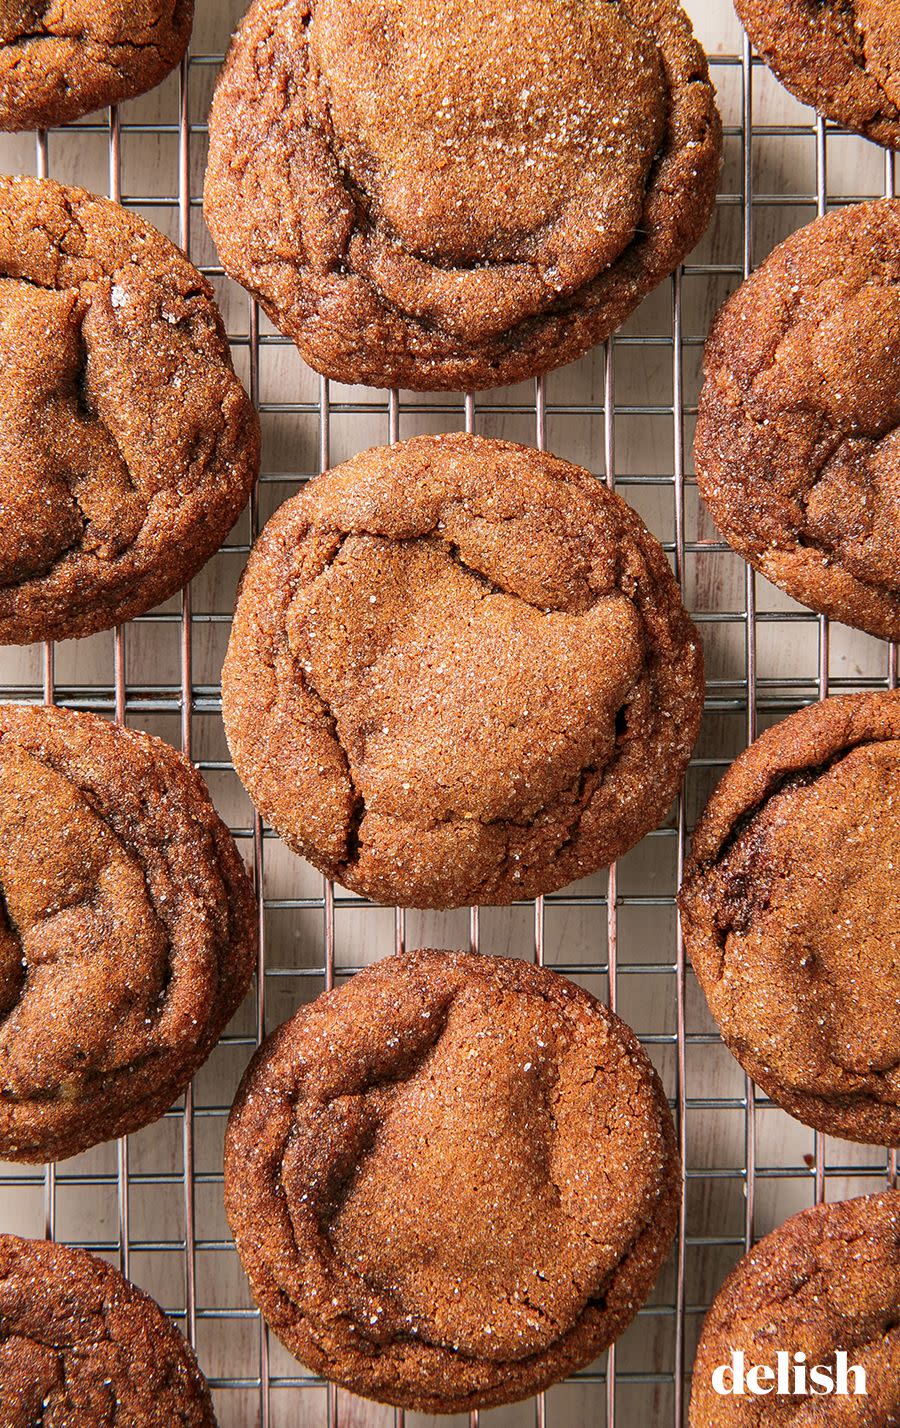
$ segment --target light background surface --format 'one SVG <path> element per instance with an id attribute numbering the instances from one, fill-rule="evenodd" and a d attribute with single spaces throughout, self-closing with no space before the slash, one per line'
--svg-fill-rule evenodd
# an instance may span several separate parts
<path id="1" fill-rule="evenodd" d="M 396 394 L 322 383 L 220 270 L 201 212 L 208 104 L 223 53 L 243 0 L 199 0 L 190 62 L 152 94 L 48 135 L 44 153 L 33 135 L 0 135 L 0 164 L 5 172 L 40 172 L 116 196 L 189 249 L 216 289 L 233 341 L 236 366 L 260 406 L 264 436 L 263 476 L 255 506 L 193 584 L 188 604 L 176 599 L 126 629 L 53 648 L 0 649 L 0 698 L 55 701 L 116 715 L 189 749 L 264 890 L 264 992 L 250 997 L 194 1085 L 192 1102 L 127 1141 L 102 1146 L 51 1169 L 0 1166 L 0 1227 L 88 1246 L 118 1263 L 173 1314 L 192 1339 L 212 1384 L 221 1427 L 396 1428 L 404 1415 L 325 1388 L 262 1332 L 223 1218 L 221 1171 L 225 1116 L 261 1026 L 270 1029 L 335 979 L 404 945 L 462 947 L 543 960 L 608 1000 L 637 1031 L 661 1073 L 683 1132 L 686 1165 L 684 1235 L 645 1308 L 608 1357 L 537 1401 L 481 1414 L 482 1428 L 629 1428 L 680 1423 L 689 1389 L 679 1365 L 690 1365 L 704 1307 L 747 1243 L 822 1195 L 830 1200 L 884 1187 L 894 1169 L 886 1151 L 815 1136 L 758 1095 L 754 1103 L 742 1072 L 722 1046 L 679 944 L 673 899 L 686 835 L 714 782 L 752 733 L 823 693 L 888 686 L 894 667 L 886 644 L 814 617 L 757 578 L 721 543 L 699 504 L 690 457 L 703 340 L 715 311 L 747 269 L 823 207 L 894 191 L 894 165 L 881 149 L 815 120 L 749 53 L 728 0 L 688 0 L 689 11 L 709 52 L 726 128 L 725 158 L 715 219 L 682 273 L 650 295 L 611 344 L 545 380 L 479 395 L 467 411 L 463 396 Z M 708 684 L 706 720 L 681 802 L 666 824 L 605 873 L 535 904 L 467 913 L 398 915 L 330 887 L 259 825 L 229 763 L 220 716 L 219 677 L 236 586 L 254 529 L 319 466 L 391 437 L 465 427 L 467 419 L 479 433 L 545 446 L 615 484 L 668 549 L 706 646 Z M 405 1428 L 424 1428 L 434 1420 L 407 1413 Z"/>

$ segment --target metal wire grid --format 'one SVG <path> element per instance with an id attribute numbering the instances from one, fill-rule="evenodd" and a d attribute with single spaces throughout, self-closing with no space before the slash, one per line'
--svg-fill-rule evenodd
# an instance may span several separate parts
<path id="1" fill-rule="evenodd" d="M 682 1424 L 686 1413 L 688 1340 L 705 1305 L 688 1298 L 688 1252 L 713 1245 L 738 1253 L 753 1241 L 758 1187 L 765 1180 L 807 1179 L 817 1200 L 824 1199 L 827 1179 L 843 1185 L 849 1177 L 897 1182 L 896 1152 L 873 1164 L 827 1158 L 825 1138 L 816 1133 L 811 1163 L 759 1166 L 757 1156 L 757 1112 L 768 1104 L 747 1081 L 742 1096 L 688 1096 L 688 1052 L 719 1040 L 711 1030 L 688 1030 L 688 973 L 679 929 L 670 952 L 654 962 L 619 962 L 619 915 L 623 907 L 673 907 L 673 897 L 654 890 L 622 894 L 615 865 L 603 893 L 568 892 L 533 903 L 533 957 L 544 961 L 547 907 L 586 907 L 605 919 L 606 957 L 587 964 L 553 963 L 569 975 L 605 977 L 610 1006 L 616 1008 L 623 978 L 632 974 L 673 978 L 675 1030 L 642 1035 L 645 1046 L 674 1053 L 672 1100 L 686 1172 L 671 1298 L 643 1310 L 640 1320 L 668 1319 L 674 1332 L 662 1354 L 654 1347 L 637 1369 L 620 1369 L 614 1347 L 600 1364 L 574 1379 L 589 1392 L 585 1419 L 551 1392 L 508 1414 L 481 1414 L 481 1422 L 564 1428 L 587 1422 L 622 1428 L 645 1422 Z M 741 120 L 725 132 L 741 149 L 741 188 L 720 196 L 720 205 L 741 207 L 741 262 L 689 264 L 671 280 L 671 337 L 620 336 L 606 344 L 602 389 L 591 402 L 549 403 L 544 382 L 534 383 L 533 400 L 498 401 L 493 394 L 427 402 L 427 413 L 474 430 L 495 416 L 532 415 L 535 445 L 545 447 L 548 413 L 602 419 L 602 470 L 610 487 L 664 486 L 671 495 L 673 538 L 667 542 L 677 577 L 684 584 L 687 558 L 706 558 L 728 549 L 717 541 L 686 538 L 686 425 L 696 409 L 685 401 L 687 353 L 703 339 L 685 334 L 682 302 L 684 277 L 739 280 L 753 267 L 755 214 L 764 205 L 813 203 L 823 213 L 832 199 L 828 187 L 828 141 L 836 128 L 815 120 L 816 185 L 815 194 L 754 194 L 753 89 L 758 65 L 745 38 L 741 53 L 712 57 L 715 72 L 740 72 Z M 170 1309 L 194 1345 L 200 1326 L 222 1326 L 235 1319 L 258 1323 L 258 1351 L 211 1378 L 222 1423 L 326 1422 L 329 1428 L 358 1428 L 371 1424 L 413 1428 L 418 1416 L 366 1407 L 295 1368 L 276 1368 L 266 1328 L 246 1303 L 198 1302 L 197 1257 L 228 1250 L 228 1238 L 205 1235 L 194 1205 L 199 1188 L 221 1183 L 220 1173 L 197 1168 L 195 1138 L 202 1120 L 227 1115 L 228 1103 L 198 1106 L 189 1091 L 182 1107 L 168 1113 L 180 1126 L 181 1169 L 135 1169 L 126 1137 L 118 1143 L 115 1171 L 47 1167 L 44 1175 L 11 1167 L 0 1178 L 5 1192 L 43 1183 L 45 1234 L 53 1238 L 59 1229 L 58 1198 L 62 1192 L 116 1187 L 116 1239 L 83 1238 L 78 1241 L 115 1258 L 128 1275 L 134 1258 L 179 1251 L 183 1267 L 182 1304 Z M 12 680 L 0 686 L 3 699 L 35 699 L 104 711 L 119 720 L 177 714 L 182 748 L 191 757 L 194 718 L 219 712 L 219 689 L 194 680 L 193 635 L 203 624 L 227 622 L 227 614 L 196 611 L 188 588 L 177 612 L 155 613 L 134 624 L 178 624 L 180 677 L 176 682 L 136 686 L 127 679 L 126 630 L 115 631 L 111 683 L 59 685 L 53 646 L 44 647 L 40 682 Z M 105 124 L 79 125 L 79 131 L 108 137 L 109 194 L 129 206 L 175 208 L 180 245 L 190 253 L 192 212 L 201 200 L 192 189 L 191 145 L 206 129 L 190 119 L 190 76 L 200 66 L 218 66 L 222 54 L 198 53 L 183 62 L 178 76 L 178 124 L 123 124 L 114 108 Z M 698 612 L 703 634 L 732 623 L 743 628 L 743 676 L 709 680 L 707 708 L 742 715 L 746 742 L 755 737 L 759 712 L 778 716 L 835 688 L 896 686 L 897 648 L 886 652 L 883 675 L 829 679 L 830 625 L 819 617 L 816 676 L 766 679 L 758 672 L 757 641 L 762 628 L 816 620 L 801 612 L 757 609 L 757 579 L 746 568 L 743 610 Z M 223 1041 L 244 1059 L 268 1028 L 266 999 L 273 977 L 308 978 L 303 995 L 334 984 L 337 967 L 334 913 L 351 900 L 326 882 L 320 896 L 260 899 L 260 944 L 254 1034 L 229 1034 Z M 382 413 L 391 442 L 401 437 L 403 417 L 423 409 L 418 401 L 395 392 L 335 400 L 328 381 L 320 378 L 317 402 L 265 403 L 261 397 L 261 353 L 284 339 L 262 330 L 258 308 L 250 303 L 248 334 L 232 334 L 235 348 L 246 347 L 250 393 L 259 411 L 289 411 L 314 416 L 318 425 L 318 465 L 329 466 L 333 417 Z M 170 195 L 153 198 L 126 193 L 122 183 L 122 134 L 177 135 L 177 180 Z M 673 458 L 670 476 L 616 475 L 616 420 L 626 415 L 669 418 Z M 615 403 L 616 353 L 627 347 L 655 345 L 671 348 L 672 403 Z M 739 1181 L 745 1191 L 742 1234 L 688 1234 L 689 1187 L 698 1179 Z M 690 1126 L 696 1117 L 726 1108 L 743 1114 L 743 1163 L 711 1170 L 691 1166 Z M 267 958 L 268 913 L 321 913 L 321 959 L 313 966 L 281 968 Z M 180 1186 L 182 1236 L 139 1240 L 132 1232 L 131 1196 L 136 1187 Z M 232 829 L 249 850 L 257 887 L 263 895 L 273 835 L 254 813 L 250 825 Z M 685 798 L 679 797 L 672 824 L 651 836 L 673 841 L 679 880 L 687 841 Z M 260 528 L 263 487 L 285 477 L 266 473 L 250 509 L 250 539 Z M 808 122 L 765 128 L 769 137 L 809 136 Z M 48 136 L 40 134 L 36 146 L 36 172 L 50 173 Z M 406 944 L 406 912 L 394 911 L 393 945 L 400 951 Z M 469 946 L 480 948 L 482 917 L 476 908 L 469 913 Z M 228 771 L 227 759 L 196 759 L 207 777 Z M 894 156 L 884 154 L 884 194 L 895 192 Z M 700 757 L 692 768 L 719 771 L 729 759 Z M 649 1393 L 635 1412 L 626 1391 L 639 1385 Z M 316 1390 L 311 1411 L 301 1418 L 300 1394 Z M 243 557 L 249 546 L 232 542 L 227 549 Z M 208 264 L 202 271 L 218 280 L 223 270 Z M 11 1229 L 21 1229 L 10 1197 Z"/>

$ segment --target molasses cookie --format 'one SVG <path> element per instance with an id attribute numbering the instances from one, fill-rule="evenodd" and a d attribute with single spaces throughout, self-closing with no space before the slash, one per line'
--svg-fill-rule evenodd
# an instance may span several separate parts
<path id="1" fill-rule="evenodd" d="M 66 123 L 100 107 L 117 103 L 153 88 L 180 62 L 190 40 L 194 0 L 5 0 L 0 7 L 0 130 L 26 130 Z"/>
<path id="2" fill-rule="evenodd" d="M 0 1419 L 6 1428 L 108 1428 L 115 1423 L 134 1428 L 216 1428 L 209 1388 L 187 1343 L 158 1305 L 102 1260 L 85 1251 L 4 1234 L 0 1238 Z"/>
<path id="3" fill-rule="evenodd" d="M 187 760 L 159 739 L 82 714 L 45 707 L 6 705 L 0 713 L 0 1157 L 33 1162 L 63 1157 L 156 1120 L 182 1092 L 210 1052 L 247 990 L 255 964 L 255 907 L 253 893 L 233 841 L 212 807 L 206 788 Z"/>
<path id="4" fill-rule="evenodd" d="M 900 149 L 900 0 L 735 0 L 736 9 L 756 48 L 787 90 L 828 118 L 833 119 L 882 145 Z"/>
<path id="5" fill-rule="evenodd" d="M 552 891 L 607 864 L 661 821 L 679 786 L 697 735 L 703 702 L 702 652 L 663 551 L 632 510 L 589 473 L 526 447 L 454 433 L 370 450 L 316 479 L 275 514 L 250 555 L 223 672 L 223 713 L 235 767 L 259 809 L 287 842 L 327 875 L 374 899 L 424 908 L 505 902 Z"/>
<path id="6" fill-rule="evenodd" d="M 705 57 L 677 0 L 481 0 L 255 0 L 234 40 L 212 104 L 206 215 L 226 270 L 252 292 L 313 368 L 341 381 L 424 389 L 474 389 L 511 383 L 575 359 L 611 333 L 697 242 L 711 217 L 722 136 Z"/>
<path id="7" fill-rule="evenodd" d="M 739 1263 L 726 1280 L 707 1315 L 694 1364 L 689 1428 L 756 1428 L 759 1424 L 814 1428 L 888 1428 L 900 1421 L 900 1194 L 894 1191 L 804 1209 L 765 1237 Z M 745 1392 L 732 1393 L 735 1354 L 744 1354 Z M 726 1369 L 725 1392 L 716 1392 L 713 1374 Z M 840 1350 L 846 1355 L 846 1389 L 841 1385 Z M 752 1373 L 760 1393 L 745 1387 Z"/>
<path id="8" fill-rule="evenodd" d="M 834 1135 L 879 1144 L 900 1144 L 900 961 L 898 957 L 900 838 L 900 692 L 831 698 L 796 714 L 764 733 L 726 772 L 696 830 L 680 899 L 687 949 L 725 1041 L 747 1072 L 785 1109 L 804 1122 Z"/>
<path id="9" fill-rule="evenodd" d="M 900 201 L 878 201 L 831 212 L 788 238 L 732 297 L 718 316 L 707 345 L 695 447 L 698 482 L 711 516 L 730 544 L 768 579 L 811 608 L 886 639 L 900 639 Z"/>
<path id="10" fill-rule="evenodd" d="M 249 497 L 260 463 L 256 415 L 233 370 L 226 335 L 209 285 L 170 242 L 136 216 L 104 199 L 45 180 L 1 178 L 0 183 L 0 546 L 0 642 L 11 643 L 86 635 L 142 613 L 179 590 L 217 550 Z"/>
<path id="11" fill-rule="evenodd" d="M 527 1397 L 594 1359 L 628 1324 L 651 1289 L 674 1235 L 681 1181 L 673 1126 L 661 1084 L 632 1032 L 592 996 L 548 970 L 515 960 L 430 950 L 388 958 L 303 1009 L 265 1041 L 246 1073 L 230 1116 L 225 1153 L 226 1209 L 237 1247 L 261 1311 L 285 1345 L 310 1367 L 361 1395 L 428 1413 L 459 1412 Z"/>

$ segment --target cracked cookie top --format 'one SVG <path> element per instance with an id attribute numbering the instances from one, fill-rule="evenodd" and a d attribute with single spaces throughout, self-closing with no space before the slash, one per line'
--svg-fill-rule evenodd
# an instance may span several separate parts
<path id="1" fill-rule="evenodd" d="M 611 332 L 649 289 L 670 272 L 703 233 L 714 201 L 721 131 L 705 59 L 677 0 L 522 0 L 512 8 L 502 0 L 439 0 L 256 0 L 236 36 L 212 104 L 205 211 L 224 265 L 261 303 L 314 368 L 340 380 L 419 389 L 488 387 L 523 378 L 572 360 Z"/>
<path id="2" fill-rule="evenodd" d="M 194 0 L 0 0 L 0 130 L 27 130 L 68 123 L 100 107 L 117 103 L 153 88 L 179 63 L 189 44 L 193 18 Z"/>
<path id="3" fill-rule="evenodd" d="M 209 1388 L 186 1341 L 158 1305 L 106 1262 L 82 1250 L 5 1234 L 0 1237 L 0 1418 L 6 1428 L 76 1428 L 113 1428 L 117 1423 L 142 1428 L 216 1428 Z"/>
<path id="4" fill-rule="evenodd" d="M 680 1180 L 672 1118 L 659 1080 L 632 1032 L 591 995 L 548 970 L 527 963 L 473 954 L 422 951 L 385 959 L 301 1010 L 264 1043 L 244 1077 L 229 1120 L 225 1156 L 226 1210 L 255 1297 L 272 1328 L 304 1363 L 357 1393 L 427 1413 L 459 1412 L 527 1397 L 595 1358 L 628 1324 L 653 1285 L 674 1233 Z"/>
<path id="5" fill-rule="evenodd" d="M 689 1419 L 690 1428 L 756 1428 L 760 1425 L 790 1424 L 792 1428 L 854 1428 L 895 1424 L 900 1418 L 900 1193 L 892 1191 L 819 1206 L 798 1213 L 762 1239 L 739 1263 L 726 1280 L 707 1315 L 694 1364 Z M 781 1394 L 764 1397 L 723 1395 L 715 1391 L 711 1376 L 718 1365 L 731 1365 L 733 1351 L 744 1351 L 747 1371 L 755 1364 L 776 1372 L 776 1353 L 806 1354 L 807 1386 L 810 1366 L 820 1365 L 834 1373 L 837 1350 L 847 1351 L 849 1364 L 861 1367 L 865 1375 L 865 1396 L 820 1396 L 790 1397 Z"/>
<path id="6" fill-rule="evenodd" d="M 206 788 L 189 763 L 160 739 L 108 723 L 97 716 L 46 707 L 0 706 L 0 1157 L 36 1162 L 65 1156 L 156 1120 L 181 1093 L 212 1049 L 246 992 L 255 964 L 255 905 L 252 889 L 232 839 L 212 807 Z"/>
<path id="7" fill-rule="evenodd" d="M 0 642 L 13 643 L 85 635 L 138 615 L 178 591 L 217 550 L 249 497 L 259 466 L 259 433 L 256 415 L 233 369 L 227 339 L 208 283 L 170 242 L 143 221 L 107 200 L 46 180 L 1 178 L 0 183 L 0 353 L 4 377 L 0 399 Z"/>
<path id="8" fill-rule="evenodd" d="M 709 512 L 731 545 L 776 585 L 815 610 L 889 640 L 900 635 L 900 200 L 859 204 L 825 215 L 786 240 L 730 299 L 718 317 L 707 344 L 695 446 L 698 483 Z"/>
<path id="9" fill-rule="evenodd" d="M 885 146 L 900 148 L 900 0 L 735 0 L 735 7 L 756 49 L 788 91 L 823 114 Z"/>
<path id="10" fill-rule="evenodd" d="M 803 710 L 766 732 L 727 770 L 695 832 L 680 900 L 686 941 L 694 967 L 727 1044 L 750 1075 L 793 1116 L 828 1133 L 878 1144 L 900 1144 L 900 900 L 897 877 L 900 860 L 900 692 L 836 697 Z"/>
<path id="11" fill-rule="evenodd" d="M 664 553 L 633 511 L 589 473 L 529 448 L 454 433 L 370 450 L 316 479 L 274 515 L 254 549 L 244 578 L 223 673 L 223 713 L 235 767 L 258 807 L 292 846 L 329 876 L 377 900 L 425 907 L 504 902 L 556 889 L 603 866 L 658 824 L 678 789 L 697 733 L 703 702 L 702 655 Z"/>

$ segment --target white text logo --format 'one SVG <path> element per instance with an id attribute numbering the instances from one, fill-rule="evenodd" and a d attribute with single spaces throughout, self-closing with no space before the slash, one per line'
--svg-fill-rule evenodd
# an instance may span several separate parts
<path id="1" fill-rule="evenodd" d="M 787 1396 L 827 1396 L 845 1397 L 866 1395 L 866 1378 L 863 1366 L 849 1364 L 847 1351 L 836 1351 L 833 1365 L 809 1365 L 805 1353 L 778 1351 L 775 1356 L 775 1366 L 758 1364 L 747 1366 L 745 1353 L 739 1350 L 732 1354 L 731 1363 L 717 1366 L 712 1373 L 712 1388 L 720 1396 L 761 1396 L 771 1394 Z"/>

